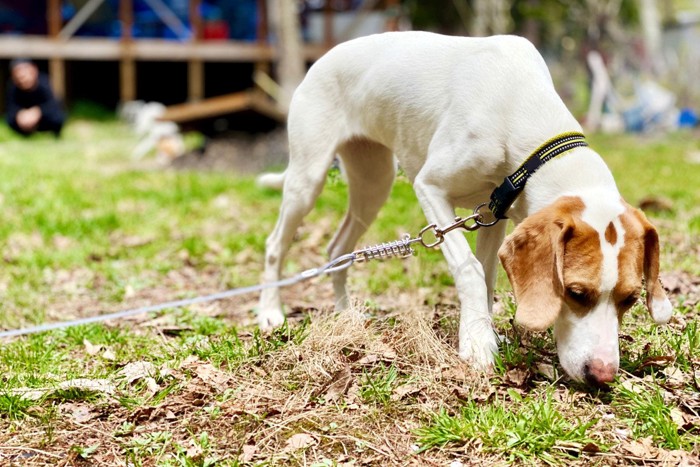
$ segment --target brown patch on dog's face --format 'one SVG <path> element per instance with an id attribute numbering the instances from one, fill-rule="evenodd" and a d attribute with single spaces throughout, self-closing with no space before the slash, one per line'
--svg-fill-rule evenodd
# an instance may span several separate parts
<path id="1" fill-rule="evenodd" d="M 607 227 L 605 231 L 605 239 L 609 244 L 614 245 L 617 243 L 617 232 L 613 223 L 611 222 L 610 222 Z"/>
<path id="2" fill-rule="evenodd" d="M 566 241 L 563 258 L 564 299 L 569 308 L 575 313 L 580 315 L 588 312 L 599 301 L 603 258 L 601 248 L 599 233 L 589 225 L 581 221 L 577 216 L 572 218 L 572 226 L 570 230 L 570 238 Z"/>

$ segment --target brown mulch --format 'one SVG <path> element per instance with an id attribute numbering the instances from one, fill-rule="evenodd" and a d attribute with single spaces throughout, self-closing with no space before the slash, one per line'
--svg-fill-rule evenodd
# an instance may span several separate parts
<path id="1" fill-rule="evenodd" d="M 173 160 L 170 166 L 176 169 L 187 169 L 217 171 L 232 171 L 245 174 L 262 172 L 272 167 L 279 168 L 284 167 L 288 158 L 287 139 L 286 129 L 278 129 L 270 132 L 258 133 L 228 132 L 218 135 L 214 138 L 208 139 L 203 147 L 190 152 Z"/>

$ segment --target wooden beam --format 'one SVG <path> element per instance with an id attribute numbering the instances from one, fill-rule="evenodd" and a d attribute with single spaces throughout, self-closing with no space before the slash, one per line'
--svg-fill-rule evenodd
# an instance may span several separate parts
<path id="1" fill-rule="evenodd" d="M 180 40 L 186 40 L 191 36 L 191 31 L 173 11 L 170 5 L 166 4 L 163 0 L 143 0 L 150 8 L 151 10 L 166 27 Z"/>
<path id="2" fill-rule="evenodd" d="M 285 123 L 287 115 L 279 109 L 275 102 L 274 102 L 261 91 L 251 91 L 251 108 L 261 114 L 278 121 L 281 123 Z"/>
<path id="3" fill-rule="evenodd" d="M 282 122 L 286 120 L 286 115 L 278 109 L 276 105 L 260 91 L 249 90 L 206 99 L 199 102 L 180 104 L 167 107 L 166 111 L 159 120 L 181 123 L 189 122 L 237 112 L 250 109 L 275 120 Z"/>
<path id="4" fill-rule="evenodd" d="M 165 61 L 184 62 L 196 57 L 204 61 L 255 63 L 259 61 L 270 61 L 276 59 L 276 51 L 268 45 L 239 41 L 213 41 L 194 44 L 155 39 L 138 39 L 131 42 L 129 51 L 134 60 L 153 61 Z M 21 36 L 0 35 L 0 58 L 9 59 L 19 56 L 37 59 L 61 58 L 67 60 L 111 61 L 120 60 L 122 54 L 122 42 L 107 38 L 97 38 L 75 37 L 67 41 L 54 41 L 43 36 Z M 327 51 L 323 44 L 305 44 L 304 49 L 304 57 L 308 60 L 316 60 Z"/>
<path id="5" fill-rule="evenodd" d="M 58 36 L 62 39 L 68 39 L 74 35 L 87 20 L 99 7 L 105 0 L 89 0 L 82 7 L 61 30 Z"/>
<path id="6" fill-rule="evenodd" d="M 239 92 L 208 99 L 195 103 L 180 104 L 167 107 L 166 111 L 160 118 L 160 120 L 171 121 L 178 123 L 217 116 L 222 114 L 235 112 L 249 108 L 251 103 L 251 92 Z"/>

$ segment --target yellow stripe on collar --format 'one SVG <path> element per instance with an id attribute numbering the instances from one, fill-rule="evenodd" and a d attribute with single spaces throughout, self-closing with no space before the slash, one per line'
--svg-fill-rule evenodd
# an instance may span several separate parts
<path id="1" fill-rule="evenodd" d="M 504 179 L 503 183 L 492 192 L 489 207 L 494 216 L 499 219 L 506 218 L 505 214 L 522 190 L 530 176 L 534 173 L 546 162 L 578 147 L 588 146 L 584 135 L 579 132 L 567 132 L 558 135 L 548 140 L 533 151 L 514 173 Z"/>

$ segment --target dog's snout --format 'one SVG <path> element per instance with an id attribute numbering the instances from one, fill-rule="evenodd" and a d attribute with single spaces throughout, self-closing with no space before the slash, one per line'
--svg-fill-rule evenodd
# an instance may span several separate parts
<path id="1" fill-rule="evenodd" d="M 594 359 L 584 365 L 584 375 L 587 382 L 592 385 L 603 387 L 614 380 L 617 372 L 617 366 L 611 363 L 605 363 L 600 359 Z"/>

